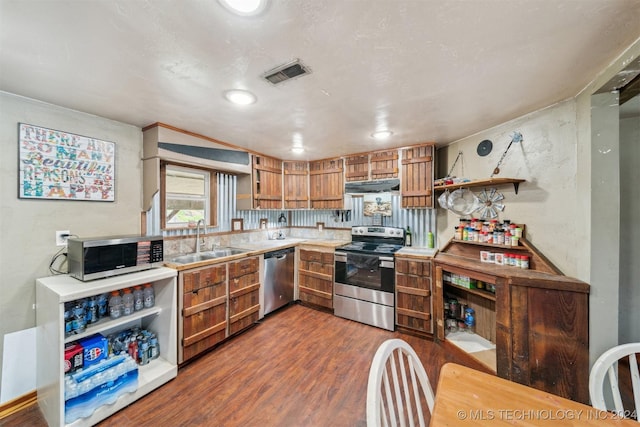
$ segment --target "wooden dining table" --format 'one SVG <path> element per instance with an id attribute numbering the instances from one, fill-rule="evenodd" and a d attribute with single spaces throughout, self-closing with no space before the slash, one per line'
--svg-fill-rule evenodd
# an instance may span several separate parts
<path id="1" fill-rule="evenodd" d="M 448 363 L 442 367 L 436 391 L 434 408 L 429 426 L 433 427 L 454 426 L 543 426 L 547 427 L 578 426 L 621 426 L 638 427 L 640 424 L 633 420 L 621 418 L 615 414 L 597 409 L 568 399 L 453 363 Z"/>

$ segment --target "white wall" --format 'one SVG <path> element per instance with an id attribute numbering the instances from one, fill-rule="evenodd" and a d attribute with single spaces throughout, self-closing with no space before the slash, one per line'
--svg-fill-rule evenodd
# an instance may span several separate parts
<path id="1" fill-rule="evenodd" d="M 640 265 L 639 261 L 640 255 L 640 168 L 640 117 L 628 118 L 620 121 L 620 175 L 621 189 L 620 205 L 621 211 L 620 226 L 620 289 L 619 304 L 620 320 L 619 343 L 640 342 Z"/>
<path id="2" fill-rule="evenodd" d="M 0 177 L 0 346 L 5 334 L 30 328 L 35 326 L 35 278 L 51 275 L 48 269 L 52 257 L 60 248 L 55 246 L 55 230 L 69 230 L 80 237 L 118 234 L 134 234 L 140 232 L 140 222 L 142 182 L 141 160 L 142 148 L 142 133 L 140 128 L 6 93 L 0 92 Z M 18 125 L 21 122 L 116 142 L 116 185 L 115 202 L 58 201 L 23 199 L 18 199 Z M 0 347 L 0 355 L 4 355 L 4 349 Z"/>
<path id="3" fill-rule="evenodd" d="M 496 177 L 525 179 L 516 195 L 512 185 L 498 187 L 498 191 L 504 195 L 505 210 L 499 214 L 501 220 L 507 219 L 526 225 L 526 238 L 566 274 L 575 277 L 577 260 L 581 255 L 580 250 L 581 244 L 576 218 L 582 215 L 576 201 L 576 158 L 577 144 L 575 119 L 576 113 L 574 100 L 569 100 L 463 139 L 438 152 L 439 160 L 444 163 L 439 166 L 439 176 L 445 175 L 452 165 L 458 152 L 463 151 L 462 159 L 453 170 L 452 175 L 473 179 L 488 179 L 511 140 L 511 132 L 518 131 L 523 134 L 523 142 L 513 143 L 504 160 Z M 443 209 L 438 209 L 438 246 L 442 247 L 452 236 L 459 219 L 457 215 Z M 483 158 L 476 153 L 477 146 L 484 138 L 493 141 L 493 151 Z M 480 192 L 481 188 L 472 191 Z"/>

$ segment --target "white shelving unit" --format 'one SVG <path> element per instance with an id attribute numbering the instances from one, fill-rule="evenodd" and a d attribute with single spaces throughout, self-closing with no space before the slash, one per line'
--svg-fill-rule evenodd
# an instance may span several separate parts
<path id="1" fill-rule="evenodd" d="M 139 366 L 137 392 L 121 395 L 114 404 L 101 406 L 89 417 L 79 419 L 68 425 L 73 426 L 93 425 L 102 420 L 177 376 L 177 306 L 176 302 L 177 271 L 163 267 L 84 283 L 67 275 L 52 276 L 36 280 L 37 354 L 37 393 L 38 403 L 45 418 L 50 426 L 65 426 L 64 375 L 64 348 L 66 343 L 98 333 L 105 335 L 135 326 L 152 330 L 157 334 L 161 356 L 144 366 Z M 96 323 L 88 325 L 83 333 L 65 337 L 64 303 L 151 282 L 154 286 L 155 296 L 155 306 L 115 320 L 103 319 Z"/>

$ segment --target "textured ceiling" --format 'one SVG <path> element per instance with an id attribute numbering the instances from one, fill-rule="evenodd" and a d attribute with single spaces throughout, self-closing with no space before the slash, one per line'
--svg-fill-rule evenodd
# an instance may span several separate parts
<path id="1" fill-rule="evenodd" d="M 476 0 L 472 1 L 334 0 L 272 0 L 264 14 L 252 18 L 233 16 L 215 0 L 140 0 L 50 1 L 0 0 L 0 90 L 10 92 L 142 127 L 161 122 L 265 154 L 287 159 L 314 159 L 430 141 L 443 145 L 575 95 L 640 35 L 640 0 Z M 274 86 L 260 78 L 268 70 L 299 57 L 312 70 L 311 74 Z M 241 107 L 230 105 L 221 94 L 232 87 L 251 90 L 258 98 L 257 104 Z M 383 143 L 374 141 L 369 134 L 380 128 L 390 128 L 395 134 Z M 307 151 L 299 157 L 289 151 L 297 133 Z"/>

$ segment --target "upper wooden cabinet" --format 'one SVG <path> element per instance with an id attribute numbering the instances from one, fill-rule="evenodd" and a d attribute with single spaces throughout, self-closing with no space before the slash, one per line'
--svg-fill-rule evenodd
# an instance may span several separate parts
<path id="1" fill-rule="evenodd" d="M 357 181 L 368 180 L 370 171 L 369 157 L 368 153 L 363 155 L 358 155 L 350 156 L 345 158 L 345 180 L 348 182 L 353 181 Z"/>
<path id="2" fill-rule="evenodd" d="M 282 209 L 282 161 L 277 159 L 264 156 L 253 156 L 253 207 L 257 209 Z"/>
<path id="3" fill-rule="evenodd" d="M 397 178 L 399 173 L 398 164 L 398 149 L 394 150 L 378 151 L 367 154 L 362 154 L 345 157 L 345 179 L 347 182 L 356 181 L 377 180 L 384 179 Z"/>
<path id="4" fill-rule="evenodd" d="M 434 208 L 433 185 L 433 156 L 434 148 L 432 144 L 428 144 L 407 148 L 402 150 L 402 177 L 401 190 L 402 208 Z"/>
<path id="5" fill-rule="evenodd" d="M 375 152 L 371 154 L 370 164 L 371 174 L 371 179 L 375 180 L 382 179 L 397 178 L 399 170 L 398 167 L 398 150 L 390 150 L 386 151 Z"/>
<path id="6" fill-rule="evenodd" d="M 309 176 L 308 162 L 304 161 L 283 161 L 283 182 L 284 204 L 284 209 L 309 209 L 309 188 L 308 184 Z"/>
<path id="7" fill-rule="evenodd" d="M 309 173 L 310 175 L 309 184 L 311 208 L 320 209 L 342 209 L 344 205 L 344 196 L 343 163 L 343 159 L 330 159 L 328 160 L 315 161 L 309 163 Z"/>

